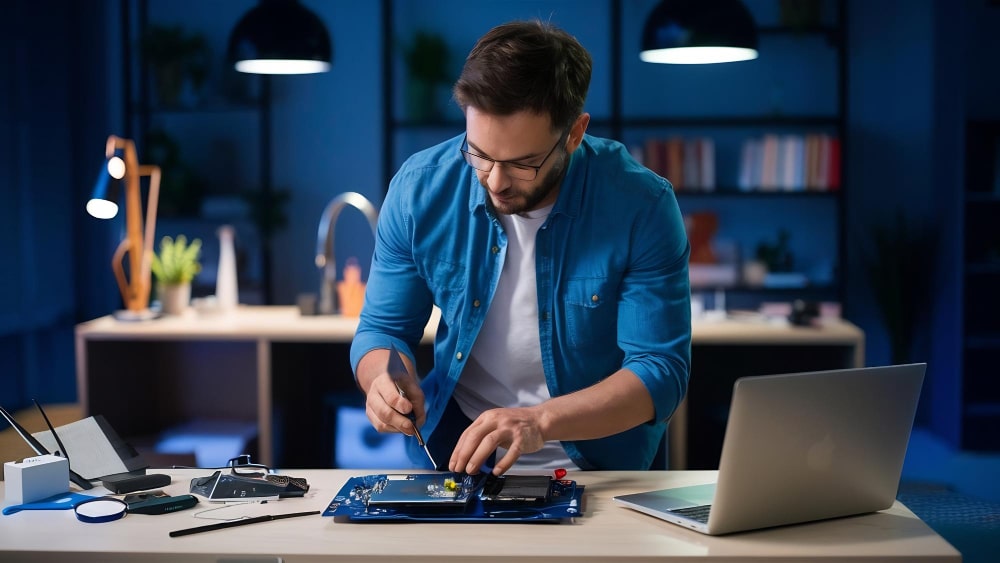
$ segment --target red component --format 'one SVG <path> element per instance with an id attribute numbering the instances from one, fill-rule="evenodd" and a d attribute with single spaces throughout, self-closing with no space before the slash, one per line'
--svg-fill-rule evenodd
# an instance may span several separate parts
<path id="1" fill-rule="evenodd" d="M 554 475 L 556 480 L 560 480 L 564 478 L 567 474 L 567 473 L 566 469 L 560 468 L 554 470 Z"/>

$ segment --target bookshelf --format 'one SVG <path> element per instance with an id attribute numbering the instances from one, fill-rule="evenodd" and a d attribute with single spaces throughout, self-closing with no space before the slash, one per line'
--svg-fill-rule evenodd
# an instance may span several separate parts
<path id="1" fill-rule="evenodd" d="M 1000 385 L 996 377 L 996 367 L 1000 361 L 1000 306 L 995 294 L 1000 284 L 1000 231 L 996 227 L 996 218 L 1000 216 L 1000 121 L 974 120 L 966 123 L 966 166 L 962 229 L 963 273 L 960 284 L 962 293 L 962 327 L 963 333 L 959 372 L 961 376 L 960 424 L 959 438 L 962 449 L 988 451 L 1000 450 Z"/>
<path id="2" fill-rule="evenodd" d="M 538 17 L 549 19 L 577 37 L 594 55 L 594 72 L 587 110 L 593 116 L 589 133 L 621 140 L 638 159 L 673 182 L 684 214 L 711 213 L 718 217 L 719 228 L 716 240 L 731 251 L 734 274 L 726 283 L 694 284 L 693 291 L 713 295 L 725 290 L 729 308 L 757 308 L 761 302 L 800 299 L 844 302 L 845 198 L 848 191 L 844 176 L 846 96 L 846 2 L 824 2 L 820 21 L 805 27 L 782 26 L 779 0 L 746 0 L 759 25 L 761 58 L 757 61 L 719 65 L 655 65 L 638 61 L 638 46 L 643 23 L 657 0 L 592 0 L 546 2 L 543 14 L 535 4 L 519 3 L 484 11 L 445 2 L 418 11 L 403 1 L 383 0 L 385 108 L 384 185 L 409 154 L 461 133 L 465 124 L 458 109 L 450 106 L 439 119 L 417 121 L 407 118 L 401 98 L 407 76 L 400 60 L 397 42 L 417 30 L 438 31 L 450 40 L 453 74 L 457 76 L 466 53 L 481 33 L 503 21 Z M 676 180 L 683 174 L 662 169 L 645 155 L 648 146 L 672 140 L 686 141 L 700 156 L 708 146 L 714 162 L 686 162 L 687 169 L 709 170 L 710 188 L 699 182 L 691 186 Z M 782 229 L 788 233 L 796 270 L 772 278 L 796 283 L 746 283 L 742 266 L 755 257 L 758 246 L 774 243 Z M 808 180 L 813 137 L 825 139 L 823 182 Z M 752 158 L 746 155 L 755 141 L 762 150 L 766 140 L 779 150 L 768 162 L 771 181 L 761 181 L 762 155 Z M 798 154 L 797 159 L 784 158 L 784 154 Z M 756 175 L 748 169 L 754 163 Z"/>

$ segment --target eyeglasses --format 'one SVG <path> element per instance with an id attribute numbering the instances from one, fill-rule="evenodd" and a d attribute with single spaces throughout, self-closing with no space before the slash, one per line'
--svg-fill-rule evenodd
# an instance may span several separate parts
<path id="1" fill-rule="evenodd" d="M 468 151 L 460 147 L 460 151 L 463 155 L 468 165 L 477 170 L 484 172 L 490 172 L 496 164 L 501 164 L 506 167 L 506 173 L 516 179 L 524 181 L 533 181 L 537 176 L 539 171 L 558 146 L 564 141 L 568 132 L 562 134 L 557 142 L 548 153 L 539 165 L 534 166 L 514 161 L 497 160 Z M 467 147 L 467 133 L 463 140 L 461 147 Z"/>

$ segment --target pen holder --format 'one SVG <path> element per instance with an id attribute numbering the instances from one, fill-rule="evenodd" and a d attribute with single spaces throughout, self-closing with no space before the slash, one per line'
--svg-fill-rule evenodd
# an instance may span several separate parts
<path id="1" fill-rule="evenodd" d="M 34 457 L 26 458 L 20 462 L 8 462 L 4 464 L 5 496 L 5 502 L 9 505 L 30 503 L 69 491 L 69 462 L 64 458 L 52 455 L 42 455 Z"/>

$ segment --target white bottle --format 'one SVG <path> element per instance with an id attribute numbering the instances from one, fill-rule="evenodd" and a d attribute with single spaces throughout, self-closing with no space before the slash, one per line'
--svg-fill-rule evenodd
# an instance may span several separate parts
<path id="1" fill-rule="evenodd" d="M 231 312 L 238 306 L 238 291 L 236 261 L 234 245 L 234 228 L 229 225 L 222 225 L 217 232 L 220 243 L 220 253 L 217 276 L 216 294 L 217 304 L 221 312 Z"/>

